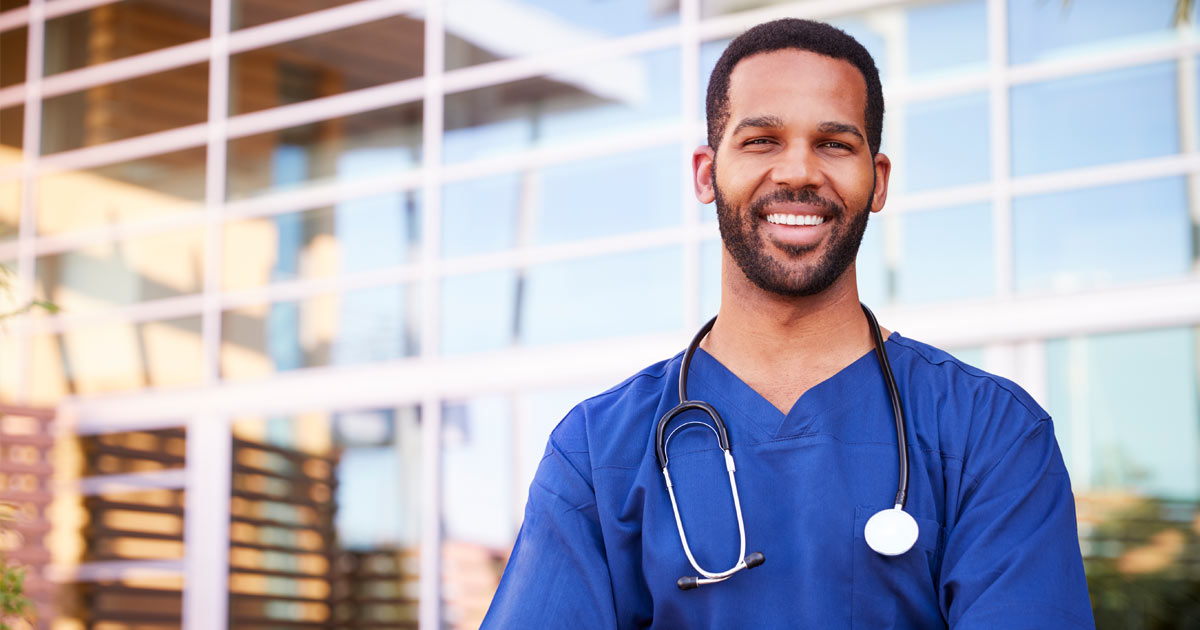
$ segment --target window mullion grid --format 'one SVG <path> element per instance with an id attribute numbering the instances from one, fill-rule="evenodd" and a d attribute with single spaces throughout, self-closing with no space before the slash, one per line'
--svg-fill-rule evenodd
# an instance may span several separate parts
<path id="1" fill-rule="evenodd" d="M 26 82 L 22 144 L 20 203 L 18 223 L 16 284 L 13 288 L 16 306 L 28 304 L 34 297 L 33 287 L 35 282 L 37 215 L 37 171 L 41 150 L 41 91 L 44 57 L 42 53 L 45 35 L 45 0 L 31 0 L 29 6 L 29 21 L 27 34 Z M 16 380 L 13 390 L 19 404 L 28 401 L 32 392 L 32 348 L 31 333 L 17 333 L 16 357 L 19 368 L 14 376 Z M 18 319 L 28 319 L 33 315 L 27 312 Z"/>
<path id="2" fill-rule="evenodd" d="M 420 282 L 419 355 L 421 363 L 434 363 L 438 354 L 439 283 L 438 266 L 441 222 L 442 144 L 444 96 L 443 82 L 445 41 L 444 10 L 441 0 L 430 0 L 426 3 L 424 41 L 424 99 L 422 125 L 423 176 L 422 181 L 422 243 L 420 259 Z M 429 630 L 441 628 L 441 491 L 441 399 L 434 391 L 421 399 L 421 511 L 419 537 L 419 627 Z"/>
<path id="3" fill-rule="evenodd" d="M 1008 63 L 1007 28 L 1007 9 L 1006 0 L 988 0 L 989 68 L 990 72 L 989 101 L 991 156 L 991 175 L 993 183 L 992 210 L 994 261 L 994 296 L 1001 300 L 1010 299 L 1013 294 L 1013 273 L 1014 257 L 1013 240 L 1012 185 L 1010 166 L 1010 129 L 1009 96 L 1010 85 Z"/>

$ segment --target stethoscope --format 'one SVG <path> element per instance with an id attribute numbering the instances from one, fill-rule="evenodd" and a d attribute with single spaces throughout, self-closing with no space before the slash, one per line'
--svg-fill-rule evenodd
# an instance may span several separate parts
<path id="1" fill-rule="evenodd" d="M 735 477 L 736 468 L 726 427 L 718 412 L 706 402 L 687 399 L 687 379 L 692 356 L 716 321 L 715 316 L 700 329 L 685 351 L 680 372 L 678 386 L 680 403 L 665 414 L 658 422 L 656 429 L 656 454 L 669 494 L 680 539 L 689 563 L 701 575 L 680 577 L 677 584 L 681 591 L 723 581 L 739 571 L 760 566 L 766 559 L 762 552 L 746 553 L 746 536 Z M 680 429 L 699 424 L 713 431 L 724 454 L 738 526 L 740 541 L 739 559 L 733 567 L 721 572 L 710 572 L 701 567 L 692 554 L 682 523 L 668 468 L 667 444 Z M 871 550 L 886 556 L 898 556 L 908 551 L 916 542 L 919 531 L 916 521 L 904 510 L 907 494 L 909 464 L 907 451 L 906 422 L 880 328 L 874 315 L 866 306 L 860 304 L 873 334 L 875 353 L 879 361 L 892 404 L 899 452 L 899 483 L 894 507 L 876 512 L 865 525 L 864 537 Z M 688 410 L 703 411 L 712 421 L 712 425 L 695 419 L 681 424 L 664 438 L 665 429 L 676 416 Z"/>

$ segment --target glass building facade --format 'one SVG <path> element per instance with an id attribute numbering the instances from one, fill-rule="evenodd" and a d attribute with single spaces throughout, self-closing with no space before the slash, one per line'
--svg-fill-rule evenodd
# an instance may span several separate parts
<path id="1" fill-rule="evenodd" d="M 222 628 L 332 623 L 456 629 L 479 626 L 521 522 L 524 498 L 550 430 L 573 404 L 678 351 L 719 305 L 719 242 L 714 209 L 695 202 L 688 171 L 691 149 L 703 142 L 706 77 L 729 39 L 756 23 L 786 15 L 831 21 L 864 42 L 880 66 L 887 102 L 883 147 L 894 163 L 889 204 L 869 225 L 858 263 L 861 296 L 887 326 L 1017 381 L 1051 412 L 1074 485 L 1082 541 L 1100 627 L 1155 627 L 1151 621 L 1200 623 L 1200 149 L 1200 38 L 1193 23 L 1174 24 L 1175 2 L 1000 0 L 897 1 L 625 0 L 0 0 L 0 266 L 4 267 L 0 336 L 0 403 L 55 408 L 59 429 L 48 579 L 58 585 L 54 628 L 110 621 L 132 627 Z M 21 310 L 33 300 L 53 302 L 59 311 Z"/>

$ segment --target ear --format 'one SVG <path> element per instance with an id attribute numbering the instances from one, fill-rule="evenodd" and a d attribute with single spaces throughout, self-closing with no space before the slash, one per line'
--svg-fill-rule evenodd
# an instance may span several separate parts
<path id="1" fill-rule="evenodd" d="M 870 208 L 871 212 L 878 212 L 882 210 L 886 201 L 891 167 L 891 162 L 887 155 L 878 152 L 873 158 L 875 175 L 875 186 Z"/>
<path id="2" fill-rule="evenodd" d="M 713 164 L 715 157 L 714 149 L 706 145 L 701 145 L 694 150 L 692 158 L 693 183 L 696 196 L 699 201 L 704 204 L 712 203 L 715 199 L 715 190 L 713 180 Z"/>

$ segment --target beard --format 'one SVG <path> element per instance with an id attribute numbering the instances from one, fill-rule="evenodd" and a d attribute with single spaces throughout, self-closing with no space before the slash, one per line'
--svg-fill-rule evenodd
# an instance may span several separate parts
<path id="1" fill-rule="evenodd" d="M 730 205 L 717 186 L 714 164 L 713 181 L 720 233 L 726 249 L 747 278 L 764 291 L 787 297 L 799 297 L 816 295 L 828 289 L 854 263 L 869 218 L 870 200 L 873 196 L 874 182 L 865 208 L 848 217 L 845 206 L 819 196 L 810 189 L 780 189 L 751 202 L 748 207 Z M 787 257 L 783 261 L 768 252 L 761 221 L 769 204 L 781 202 L 810 204 L 824 209 L 829 229 L 824 252 L 813 262 L 805 265 L 798 262 L 800 257 L 817 249 L 821 244 L 798 246 L 774 243 Z"/>

